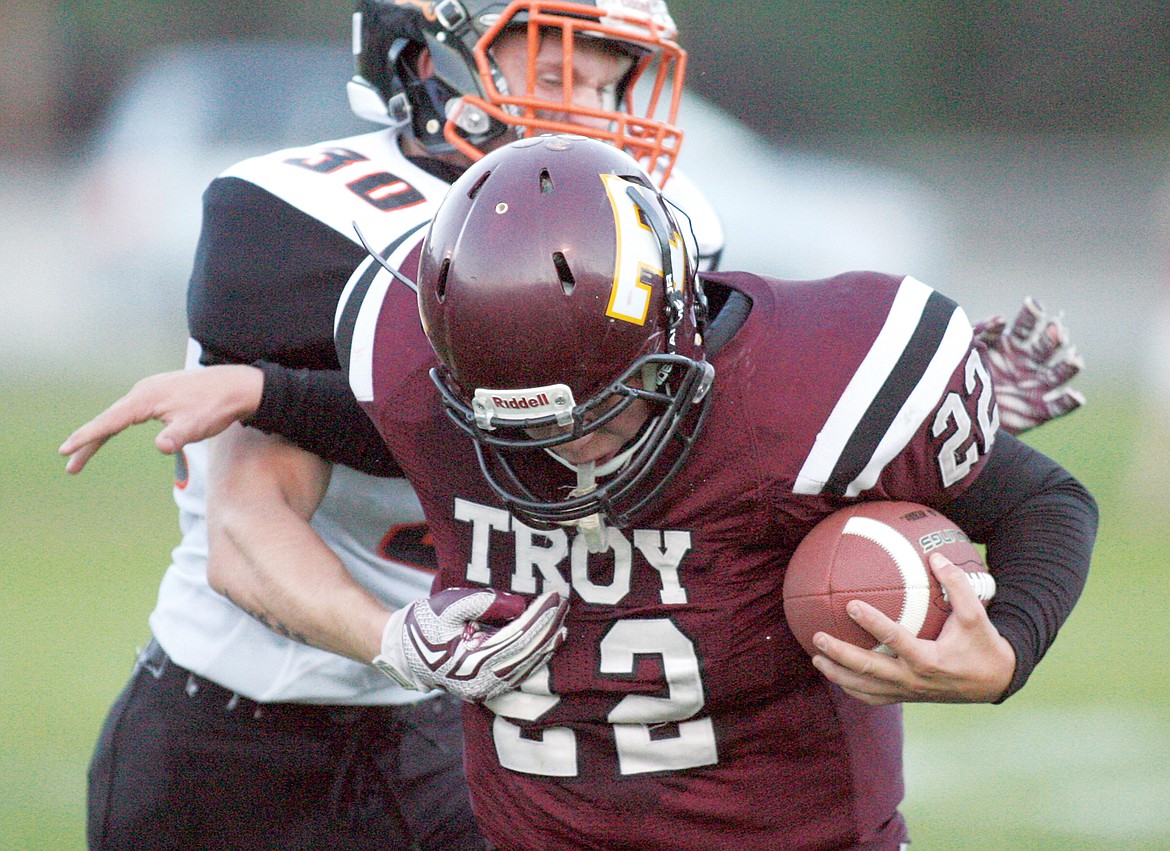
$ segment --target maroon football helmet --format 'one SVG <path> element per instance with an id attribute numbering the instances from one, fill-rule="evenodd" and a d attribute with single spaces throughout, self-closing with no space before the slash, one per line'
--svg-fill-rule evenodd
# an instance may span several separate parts
<path id="1" fill-rule="evenodd" d="M 632 157 L 599 140 L 556 134 L 517 141 L 479 160 L 453 185 L 432 222 L 419 262 L 418 297 L 423 326 L 443 366 L 431 372 L 453 420 L 475 440 L 482 468 L 490 484 L 518 515 L 534 523 L 569 522 L 598 513 L 621 525 L 645 506 L 680 467 L 705 417 L 714 370 L 704 359 L 701 341 L 703 302 L 682 228 L 685 217 L 665 201 Z M 653 414 L 641 433 L 623 450 L 618 470 L 601 470 L 592 490 L 567 496 L 533 481 L 531 473 L 547 448 L 588 435 L 626 410 L 636 398 L 649 401 Z M 552 437 L 531 438 L 530 428 L 556 432 Z"/>

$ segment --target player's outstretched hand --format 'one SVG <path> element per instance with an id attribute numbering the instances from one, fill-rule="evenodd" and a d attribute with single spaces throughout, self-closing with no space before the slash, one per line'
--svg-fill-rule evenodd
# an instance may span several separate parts
<path id="1" fill-rule="evenodd" d="M 977 324 L 974 333 L 987 347 L 987 359 L 999 406 L 1002 427 L 1010 433 L 1017 434 L 1073 411 L 1085 402 L 1083 395 L 1067 385 L 1083 368 L 1083 360 L 1069 339 L 1068 331 L 1059 315 L 1048 314 L 1032 297 L 1027 297 L 1010 327 L 998 316 Z"/>
<path id="2" fill-rule="evenodd" d="M 813 657 L 813 664 L 824 676 L 861 701 L 876 706 L 902 702 L 975 703 L 996 701 L 1010 684 L 1015 668 L 1015 654 L 1009 643 L 996 630 L 964 571 L 936 552 L 930 559 L 931 566 L 953 608 L 937 640 L 921 640 L 873 607 L 861 601 L 850 602 L 847 611 L 856 622 L 893 651 L 893 655 L 866 650 L 819 632 L 813 640 L 820 653 Z"/>
<path id="3" fill-rule="evenodd" d="M 438 687 L 470 702 L 487 700 L 511 689 L 546 663 L 565 638 L 569 599 L 550 591 L 531 601 L 517 594 L 489 589 L 452 588 L 410 604 L 392 614 L 383 632 L 381 653 L 373 663 L 406 688 L 427 691 Z"/>
<path id="4" fill-rule="evenodd" d="M 263 372 L 257 368 L 245 365 L 223 365 L 199 369 L 178 371 L 156 374 L 138 381 L 130 391 L 68 437 L 59 449 L 59 454 L 67 456 L 66 472 L 79 473 L 107 440 L 133 425 L 156 419 L 166 425 L 155 439 L 155 445 L 163 454 L 175 454 L 187 444 L 219 434 L 233 422 L 255 413 L 259 405 L 263 387 Z"/>

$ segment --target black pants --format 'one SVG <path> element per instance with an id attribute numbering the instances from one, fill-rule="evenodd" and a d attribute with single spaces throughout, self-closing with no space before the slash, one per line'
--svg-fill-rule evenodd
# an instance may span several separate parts
<path id="1" fill-rule="evenodd" d="M 293 704 L 257 704 L 179 667 L 152 641 L 105 721 L 89 771 L 88 836 L 90 849 L 481 849 L 485 847 L 472 816 L 462 766 L 462 741 L 458 700 L 445 696 L 402 707 L 358 707 Z"/>

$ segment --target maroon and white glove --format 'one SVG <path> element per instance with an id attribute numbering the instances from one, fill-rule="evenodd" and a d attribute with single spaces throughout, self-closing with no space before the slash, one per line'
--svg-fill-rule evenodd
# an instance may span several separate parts
<path id="1" fill-rule="evenodd" d="M 437 687 L 470 702 L 487 700 L 511 689 L 544 664 L 566 638 L 564 623 L 570 601 L 550 591 L 532 601 L 520 595 L 491 589 L 452 588 L 411 603 L 391 615 L 384 629 L 380 654 L 372 663 L 407 689 L 428 691 Z"/>
<path id="2" fill-rule="evenodd" d="M 1012 434 L 1017 434 L 1069 413 L 1084 404 L 1084 396 L 1067 385 L 1083 368 L 1083 360 L 1071 342 L 1061 316 L 1049 314 L 1031 297 L 1027 297 L 1010 327 L 1000 315 L 974 325 L 975 337 L 986 345 L 986 360 L 990 370 L 999 408 L 1002 428 Z"/>

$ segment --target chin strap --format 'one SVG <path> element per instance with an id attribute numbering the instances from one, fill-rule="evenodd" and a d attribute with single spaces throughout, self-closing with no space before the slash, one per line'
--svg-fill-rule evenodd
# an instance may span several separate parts
<path id="1" fill-rule="evenodd" d="M 576 473 L 577 485 L 569 494 L 569 499 L 587 495 L 597 489 L 596 476 L 607 476 L 619 470 L 642 445 L 646 441 L 657 422 L 657 418 L 653 418 L 643 429 L 642 433 L 634 443 L 629 445 L 614 457 L 605 462 L 598 468 L 596 462 L 589 462 L 577 465 L 567 461 L 551 449 L 546 448 L 545 452 L 556 461 Z M 575 520 L 559 522 L 559 525 L 576 528 L 585 538 L 589 552 L 594 553 L 604 552 L 608 547 L 606 528 L 603 516 L 599 512 Z"/>
<path id="2" fill-rule="evenodd" d="M 608 547 L 605 523 L 599 512 L 573 521 L 567 521 L 561 525 L 576 527 L 580 534 L 584 536 L 589 552 L 598 553 L 605 551 Z M 596 490 L 596 471 L 594 462 L 589 462 L 576 466 L 577 478 L 577 486 L 568 495 L 572 498 L 586 495 Z"/>
<path id="3" fill-rule="evenodd" d="M 569 499 L 593 493 L 597 488 L 597 479 L 599 475 L 608 475 L 618 472 L 649 437 L 658 421 L 658 417 L 654 417 L 642 430 L 640 437 L 598 468 L 597 461 L 588 461 L 584 464 L 571 464 L 549 448 L 544 449 L 551 459 L 577 473 L 577 485 L 569 493 Z M 611 546 L 605 531 L 605 518 L 599 512 L 574 520 L 558 521 L 559 526 L 575 528 L 585 537 L 585 543 L 591 553 L 603 553 Z"/>

